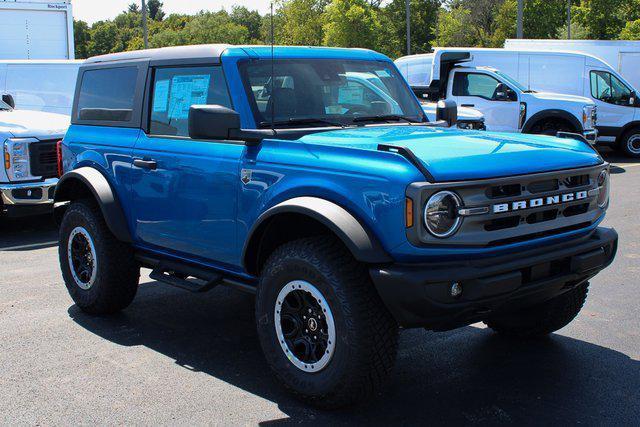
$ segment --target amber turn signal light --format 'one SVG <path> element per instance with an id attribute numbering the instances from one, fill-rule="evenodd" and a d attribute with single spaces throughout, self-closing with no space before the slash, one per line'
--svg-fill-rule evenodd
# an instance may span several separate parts
<path id="1" fill-rule="evenodd" d="M 405 206 L 405 223 L 407 228 L 412 227 L 414 224 L 414 216 L 413 201 L 412 199 L 407 197 L 406 199 Z"/>

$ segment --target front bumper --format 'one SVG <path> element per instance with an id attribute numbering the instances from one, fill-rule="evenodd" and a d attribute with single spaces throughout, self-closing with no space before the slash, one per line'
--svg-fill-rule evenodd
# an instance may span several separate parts
<path id="1" fill-rule="evenodd" d="M 446 263 L 398 264 L 370 268 L 370 274 L 380 296 L 401 327 L 424 327 L 435 330 L 448 330 L 483 320 L 497 312 L 513 310 L 550 299 L 588 280 L 611 263 L 616 254 L 618 235 L 614 229 L 600 227 L 587 236 L 551 246 L 503 256 Z M 458 282 L 462 287 L 462 294 L 457 297 L 451 297 L 451 285 Z"/>
<path id="2" fill-rule="evenodd" d="M 599 132 L 595 129 L 590 129 L 592 130 L 584 130 L 583 133 L 584 137 L 586 138 L 589 143 L 593 145 L 597 143 L 598 133 Z"/>
<path id="3" fill-rule="evenodd" d="M 52 210 L 54 198 L 55 187 L 58 181 L 56 177 L 41 182 L 19 183 L 8 183 L 0 184 L 0 205 L 6 212 L 12 216 L 19 216 L 42 213 Z"/>

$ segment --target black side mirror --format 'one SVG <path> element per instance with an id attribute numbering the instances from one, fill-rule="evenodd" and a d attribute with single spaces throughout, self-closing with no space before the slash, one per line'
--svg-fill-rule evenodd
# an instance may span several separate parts
<path id="1" fill-rule="evenodd" d="M 508 87 L 503 83 L 498 83 L 496 86 L 495 95 L 495 99 L 498 100 L 508 100 L 509 96 L 507 92 L 508 91 Z"/>
<path id="2" fill-rule="evenodd" d="M 3 94 L 2 97 L 2 101 L 9 105 L 11 108 L 15 108 L 15 101 L 12 95 L 8 94 Z"/>
<path id="3" fill-rule="evenodd" d="M 638 100 L 637 95 L 635 91 L 632 91 L 629 98 L 629 104 L 630 106 L 634 106 L 638 105 Z"/>
<path id="4" fill-rule="evenodd" d="M 219 105 L 191 105 L 189 112 L 188 120 L 189 132 L 189 136 L 194 139 L 226 140 L 230 138 L 230 133 L 234 130 L 239 131 L 240 127 L 240 114 L 229 108 Z"/>
<path id="5" fill-rule="evenodd" d="M 436 121 L 446 121 L 450 128 L 451 127 L 455 126 L 457 122 L 457 106 L 455 101 L 449 100 L 439 100 L 436 106 Z"/>

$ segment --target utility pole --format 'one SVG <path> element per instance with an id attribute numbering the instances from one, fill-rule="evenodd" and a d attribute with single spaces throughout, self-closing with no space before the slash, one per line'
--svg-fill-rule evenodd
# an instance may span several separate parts
<path id="1" fill-rule="evenodd" d="M 144 48 L 148 50 L 148 37 L 147 16 L 147 12 L 146 1 L 142 0 L 142 18 L 143 32 L 143 36 Z"/>
<path id="2" fill-rule="evenodd" d="M 517 11 L 517 38 L 522 40 L 523 36 L 523 6 L 524 0 L 518 0 Z"/>
<path id="3" fill-rule="evenodd" d="M 411 28 L 410 21 L 410 0 L 405 0 L 406 8 L 406 35 L 407 51 L 407 55 L 411 55 Z"/>
<path id="4" fill-rule="evenodd" d="M 567 0 L 567 38 L 570 39 L 571 39 L 571 0 Z"/>

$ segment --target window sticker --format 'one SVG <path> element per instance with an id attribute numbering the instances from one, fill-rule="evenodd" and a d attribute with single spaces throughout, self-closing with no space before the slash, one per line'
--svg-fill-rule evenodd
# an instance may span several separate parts
<path id="1" fill-rule="evenodd" d="M 168 117 L 171 119 L 187 119 L 191 105 L 206 104 L 208 95 L 208 91 L 210 79 L 210 75 L 181 75 L 173 77 L 171 84 L 171 92 L 169 104 L 169 112 Z"/>
<path id="2" fill-rule="evenodd" d="M 167 111 L 167 107 L 169 95 L 169 88 L 170 80 L 158 80 L 155 86 L 154 91 L 153 112 L 157 112 L 162 113 Z"/>
<path id="3" fill-rule="evenodd" d="M 391 77 L 390 73 L 386 70 L 384 69 L 382 70 L 376 70 L 375 73 L 378 77 L 383 78 L 387 77 Z"/>
<path id="4" fill-rule="evenodd" d="M 344 87 L 340 87 L 338 93 L 338 104 L 363 104 L 364 98 L 364 88 L 359 85 L 349 85 Z"/>

